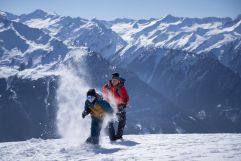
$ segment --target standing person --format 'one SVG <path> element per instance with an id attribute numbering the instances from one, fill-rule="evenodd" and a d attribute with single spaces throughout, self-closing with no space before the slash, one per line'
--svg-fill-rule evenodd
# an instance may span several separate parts
<path id="1" fill-rule="evenodd" d="M 100 133 L 102 126 L 103 121 L 107 113 L 108 114 L 113 114 L 113 109 L 108 102 L 102 99 L 98 93 L 96 93 L 95 89 L 89 89 L 87 93 L 87 99 L 85 102 L 85 107 L 83 112 L 82 113 L 82 118 L 85 118 L 86 115 L 91 114 L 91 133 L 89 137 L 87 138 L 86 143 L 95 144 L 99 144 L 99 139 Z M 113 122 L 109 121 L 107 129 L 108 129 L 108 134 L 111 141 L 115 140 L 115 133 L 114 129 Z"/>
<path id="2" fill-rule="evenodd" d="M 116 141 L 118 139 L 122 139 L 124 128 L 126 124 L 126 115 L 125 108 L 127 107 L 129 99 L 128 93 L 124 85 L 125 81 L 124 79 L 120 77 L 119 73 L 113 73 L 112 75 L 112 79 L 106 84 L 104 86 L 102 90 L 103 96 L 109 103 L 114 104 L 117 108 L 117 115 L 116 113 L 118 120 L 118 129 L 116 134 L 115 137 Z"/>

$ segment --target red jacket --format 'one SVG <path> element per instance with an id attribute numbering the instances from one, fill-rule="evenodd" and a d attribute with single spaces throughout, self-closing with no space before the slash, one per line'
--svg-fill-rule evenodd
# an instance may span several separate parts
<path id="1" fill-rule="evenodd" d="M 110 102 L 110 98 L 113 97 L 115 102 L 117 106 L 121 105 L 125 105 L 126 106 L 128 104 L 129 98 L 127 91 L 125 87 L 122 83 L 121 81 L 117 86 L 113 86 L 110 80 L 109 83 L 105 84 L 102 90 L 103 96 L 108 102 Z"/>

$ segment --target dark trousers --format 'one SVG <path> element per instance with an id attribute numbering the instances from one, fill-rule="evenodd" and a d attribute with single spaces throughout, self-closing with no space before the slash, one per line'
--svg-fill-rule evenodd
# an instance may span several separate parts
<path id="1" fill-rule="evenodd" d="M 99 139 L 101 128 L 103 121 L 94 117 L 91 117 L 91 131 L 90 135 L 87 139 L 86 142 L 88 143 L 95 144 L 99 144 Z"/>
<path id="2" fill-rule="evenodd" d="M 115 132 L 114 125 L 113 121 L 110 121 L 107 126 L 107 133 L 108 135 L 110 140 L 113 141 L 115 140 Z"/>
<path id="3" fill-rule="evenodd" d="M 92 118 L 91 123 L 91 133 L 89 137 L 87 138 L 86 142 L 88 143 L 95 144 L 99 144 L 99 138 L 101 129 L 103 122 L 103 120 L 98 119 L 94 117 L 90 117 Z M 112 121 L 107 124 L 107 132 L 109 136 L 110 140 L 114 140 L 115 134 L 113 123 Z"/>
<path id="4" fill-rule="evenodd" d="M 122 109 L 123 110 L 119 110 L 117 113 L 118 123 L 118 128 L 116 136 L 116 138 L 122 138 L 123 133 L 125 125 L 126 125 L 126 112 Z"/>

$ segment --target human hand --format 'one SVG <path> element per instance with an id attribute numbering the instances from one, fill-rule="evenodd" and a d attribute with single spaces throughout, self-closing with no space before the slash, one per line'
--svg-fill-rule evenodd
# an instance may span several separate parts
<path id="1" fill-rule="evenodd" d="M 82 116 L 83 120 L 84 119 L 86 115 L 83 111 Z"/>

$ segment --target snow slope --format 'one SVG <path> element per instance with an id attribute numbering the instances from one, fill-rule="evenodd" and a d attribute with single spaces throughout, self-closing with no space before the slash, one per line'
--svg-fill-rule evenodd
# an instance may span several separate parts
<path id="1" fill-rule="evenodd" d="M 38 161 L 43 160 L 48 161 L 59 160 L 57 161 L 76 160 L 141 160 L 145 161 L 150 160 L 184 160 L 186 161 L 193 160 L 225 161 L 239 161 L 241 157 L 241 134 L 165 134 L 154 134 L 152 135 L 127 135 L 123 141 L 118 141 L 114 143 L 110 143 L 106 136 L 104 137 L 99 147 L 84 144 L 83 142 L 79 142 L 75 145 L 69 144 L 68 140 L 61 139 L 55 140 L 49 140 L 33 139 L 21 142 L 8 142 L 0 144 L 0 149 L 1 161 L 15 160 L 22 161 Z"/>

